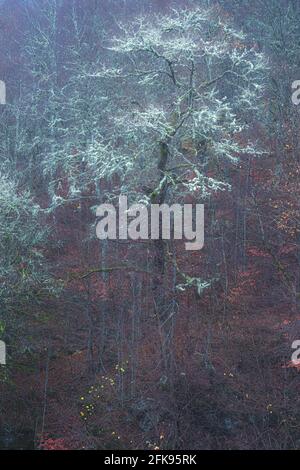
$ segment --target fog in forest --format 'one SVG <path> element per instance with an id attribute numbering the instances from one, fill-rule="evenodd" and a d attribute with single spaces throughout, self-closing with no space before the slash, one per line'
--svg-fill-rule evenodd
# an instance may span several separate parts
<path id="1" fill-rule="evenodd" d="M 300 1 L 293 0 L 4 0 L 0 2 L 0 449 L 136 451 L 265 450 L 295 450 L 300 448 L 299 370 L 300 366 L 300 114 Z"/>

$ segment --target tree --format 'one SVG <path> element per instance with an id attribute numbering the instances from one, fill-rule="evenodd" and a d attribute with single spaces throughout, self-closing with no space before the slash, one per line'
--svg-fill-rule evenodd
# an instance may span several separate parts
<path id="1" fill-rule="evenodd" d="M 39 205 L 34 202 L 28 191 L 20 191 L 16 181 L 0 172 L 0 186 L 1 190 L 0 203 L 0 277 L 1 281 L 0 294 L 0 332 L 1 338 L 8 339 L 11 344 L 9 352 L 14 351 L 17 343 L 22 344 L 22 332 L 26 324 L 27 316 L 33 314 L 37 306 L 50 296 L 58 293 L 58 287 L 50 273 L 44 257 L 45 244 L 48 237 L 48 229 L 43 222 L 42 211 Z"/>
<path id="2" fill-rule="evenodd" d="M 259 151 L 249 139 L 249 123 L 254 112 L 258 110 L 263 93 L 263 83 L 266 70 L 266 62 L 263 56 L 248 45 L 243 33 L 235 30 L 222 16 L 218 9 L 204 9 L 196 8 L 175 10 L 169 15 L 142 16 L 126 24 L 118 24 L 120 32 L 107 46 L 111 53 L 100 70 L 86 75 L 87 81 L 93 76 L 105 88 L 107 81 L 114 84 L 110 105 L 105 109 L 106 125 L 101 130 L 103 138 L 92 143 L 85 153 L 86 168 L 101 168 L 101 177 L 108 178 L 115 174 L 120 178 L 121 192 L 129 196 L 130 200 L 150 203 L 183 202 L 190 193 L 196 201 L 204 201 L 214 192 L 230 189 L 230 185 L 225 176 L 226 164 L 237 164 L 239 158 L 244 154 L 259 155 Z M 157 314 L 163 324 L 174 315 L 166 306 L 164 286 L 160 279 L 156 284 Z M 164 241 L 160 240 L 154 243 L 156 253 L 154 265 L 158 275 L 164 275 L 167 258 L 167 248 Z M 209 284 L 196 279 L 197 283 L 205 287 Z"/>

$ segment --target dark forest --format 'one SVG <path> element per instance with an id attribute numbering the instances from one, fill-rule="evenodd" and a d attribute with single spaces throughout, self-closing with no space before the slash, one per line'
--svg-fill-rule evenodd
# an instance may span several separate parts
<path id="1" fill-rule="evenodd" d="M 294 0 L 1 0 L 0 11 L 0 449 L 43 450 L 295 450 L 300 449 L 300 202 L 300 65 L 300 1 Z M 158 227 L 154 227 L 152 208 L 158 208 Z M 128 205 L 122 213 L 119 202 L 126 199 Z"/>

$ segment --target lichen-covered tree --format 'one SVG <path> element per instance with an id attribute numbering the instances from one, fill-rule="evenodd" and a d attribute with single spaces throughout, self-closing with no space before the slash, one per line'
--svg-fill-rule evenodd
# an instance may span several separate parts
<path id="1" fill-rule="evenodd" d="M 97 178 L 109 178 L 113 175 L 118 175 L 122 192 L 135 202 L 158 203 L 184 202 L 187 195 L 192 195 L 195 202 L 204 202 L 212 193 L 231 189 L 226 177 L 227 164 L 237 165 L 243 155 L 260 155 L 255 143 L 251 141 L 251 120 L 260 107 L 264 89 L 264 82 L 267 64 L 264 57 L 251 46 L 242 32 L 235 30 L 223 16 L 219 9 L 175 9 L 171 15 L 142 16 L 125 24 L 118 24 L 119 34 L 106 45 L 111 53 L 98 71 L 86 74 L 86 80 L 95 79 L 103 89 L 113 83 L 110 104 L 105 111 L 105 126 L 101 129 L 102 139 L 98 138 L 89 145 L 83 155 L 87 169 L 92 169 Z M 174 316 L 165 300 L 164 284 L 160 279 L 156 284 L 156 311 L 163 324 Z M 163 239 L 154 242 L 156 274 L 163 274 L 169 249 Z M 186 282 L 180 286 L 196 284 L 200 291 L 210 284 L 199 278 L 193 279 L 181 273 Z M 108 197 L 114 198 L 115 194 L 111 193 Z"/>

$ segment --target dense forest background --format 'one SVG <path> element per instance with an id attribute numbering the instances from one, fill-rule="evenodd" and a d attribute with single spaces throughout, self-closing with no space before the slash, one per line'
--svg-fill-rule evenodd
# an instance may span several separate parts
<path id="1" fill-rule="evenodd" d="M 300 449 L 299 370 L 291 364 L 292 342 L 300 338 L 300 176 L 299 107 L 292 103 L 292 83 L 300 78 L 300 4 L 298 0 L 2 0 L 0 7 L 0 78 L 7 86 L 7 104 L 0 107 L 0 338 L 7 345 L 7 365 L 0 367 L 0 449 Z M 205 203 L 205 247 L 200 251 L 185 251 L 183 241 L 101 241 L 96 238 L 96 206 L 104 202 L 116 202 L 119 194 L 126 194 L 132 203 Z"/>

